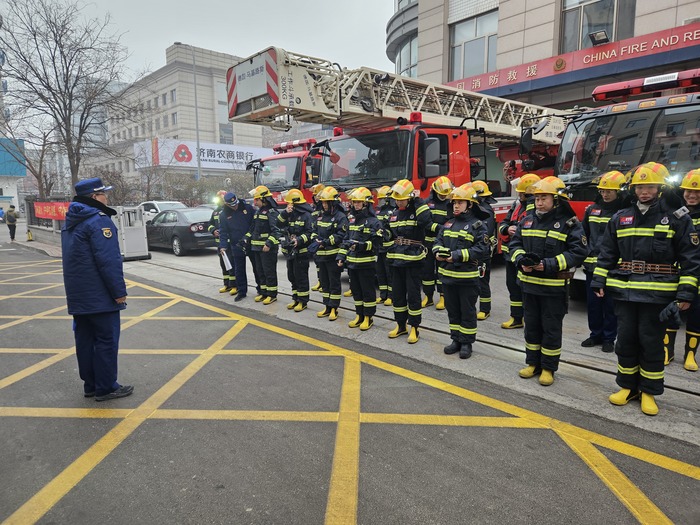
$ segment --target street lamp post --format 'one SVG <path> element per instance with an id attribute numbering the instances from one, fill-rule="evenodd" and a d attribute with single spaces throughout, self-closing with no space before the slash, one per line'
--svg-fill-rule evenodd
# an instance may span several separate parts
<path id="1" fill-rule="evenodd" d="M 197 80 L 195 51 L 193 46 L 179 42 L 175 42 L 175 45 L 184 45 L 190 48 L 192 55 L 192 70 L 193 74 L 194 96 L 195 125 L 196 141 L 196 152 L 197 170 L 195 176 L 196 181 L 200 180 L 201 174 L 200 140 L 199 128 L 198 107 Z"/>

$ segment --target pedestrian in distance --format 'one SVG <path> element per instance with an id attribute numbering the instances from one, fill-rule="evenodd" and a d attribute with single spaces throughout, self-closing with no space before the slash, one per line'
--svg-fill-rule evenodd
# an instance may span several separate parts
<path id="1" fill-rule="evenodd" d="M 246 235 L 252 226 L 255 210 L 251 205 L 240 199 L 233 192 L 227 192 L 224 197 L 225 205 L 219 216 L 219 228 L 220 232 L 219 249 L 221 257 L 228 257 L 234 274 L 236 287 L 231 289 L 231 293 L 236 290 L 234 302 L 239 302 L 247 296 L 248 285 L 246 263 L 246 254 L 247 246 Z"/>
<path id="2" fill-rule="evenodd" d="M 216 206 L 211 215 L 208 227 L 208 231 L 214 235 L 221 269 L 223 277 L 223 287 L 219 289 L 219 293 L 228 293 L 233 296 L 237 294 L 235 270 L 233 266 L 228 270 L 224 257 L 228 257 L 229 261 L 232 261 L 232 255 L 229 248 L 224 252 L 221 251 L 220 234 L 220 215 L 225 206 L 224 197 L 228 192 L 222 190 L 217 193 L 215 198 Z"/>
<path id="3" fill-rule="evenodd" d="M 82 380 L 85 397 L 95 397 L 97 402 L 124 397 L 133 394 L 133 386 L 118 384 L 118 352 L 120 333 L 120 311 L 126 308 L 127 294 L 116 227 L 111 218 L 118 212 L 107 206 L 107 192 L 113 188 L 104 184 L 100 178 L 91 178 L 78 182 L 75 186 L 75 196 L 68 209 L 64 226 L 61 233 L 63 272 L 68 311 L 72 315 L 79 374 Z"/>
<path id="4" fill-rule="evenodd" d="M 688 309 L 697 296 L 698 278 L 700 271 L 700 238 L 685 207 L 678 208 L 662 196 L 669 173 L 664 165 L 650 161 L 634 169 L 631 182 L 633 204 L 618 211 L 609 222 L 604 234 L 591 286 L 598 297 L 613 296 L 618 323 L 618 336 L 615 349 L 618 360 L 616 383 L 621 389 L 608 397 L 613 405 L 622 406 L 641 396 L 641 409 L 644 414 L 652 416 L 659 412 L 655 398 L 664 392 L 664 335 L 668 318 Z"/>
<path id="5" fill-rule="evenodd" d="M 8 210 L 5 214 L 5 221 L 7 225 L 9 231 L 11 243 L 15 241 L 16 229 L 17 225 L 18 215 L 15 209 L 15 205 L 10 205 Z"/>
<path id="6" fill-rule="evenodd" d="M 472 185 L 468 183 L 452 190 L 450 198 L 452 205 L 452 216 L 439 231 L 432 249 L 438 264 L 438 269 L 444 288 L 445 303 L 448 315 L 451 343 L 444 347 L 444 353 L 449 355 L 459 352 L 460 359 L 466 359 L 472 356 L 472 346 L 476 339 L 477 327 L 476 302 L 480 292 L 480 281 L 479 265 L 490 256 L 491 246 L 486 223 L 490 215 L 479 206 L 477 194 Z"/>
<path id="7" fill-rule="evenodd" d="M 445 176 L 440 176 L 432 183 L 430 195 L 426 201 L 432 220 L 429 230 L 425 234 L 424 244 L 427 250 L 423 265 L 421 280 L 424 296 L 421 303 L 422 309 L 435 304 L 436 310 L 445 310 L 445 303 L 442 284 L 432 249 L 436 236 L 440 229 L 452 216 L 452 206 L 448 198 L 453 188 L 452 180 Z M 434 303 L 433 298 L 436 288 L 439 295 L 438 303 Z"/>
<path id="8" fill-rule="evenodd" d="M 379 247 L 378 251 L 377 268 L 377 281 L 379 292 L 379 297 L 377 303 L 381 302 L 386 306 L 392 306 L 391 289 L 392 291 L 392 268 L 387 258 L 387 254 L 394 242 L 390 239 L 385 239 Z M 377 219 L 381 222 L 384 233 L 389 231 L 389 222 L 391 215 L 396 208 L 395 204 L 391 198 L 391 186 L 383 186 L 377 189 L 377 197 L 379 208 L 376 213 Z"/>
<path id="9" fill-rule="evenodd" d="M 497 202 L 487 184 L 483 181 L 474 181 L 472 186 L 477 193 L 479 203 L 479 207 L 487 212 L 488 216 L 485 220 L 487 227 L 487 231 L 491 247 L 489 257 L 485 258 L 480 262 L 479 271 L 480 275 L 479 282 L 479 311 L 477 314 L 477 320 L 485 320 L 490 316 L 491 308 L 491 295 L 490 280 L 492 260 L 493 253 L 497 245 L 495 213 L 491 205 Z"/>
<path id="10" fill-rule="evenodd" d="M 250 195 L 254 200 L 254 204 L 257 209 L 254 216 L 251 228 L 246 235 L 246 243 L 253 255 L 253 262 L 255 270 L 257 294 L 254 302 L 262 302 L 265 306 L 277 301 L 278 286 L 277 271 L 277 256 L 281 234 L 277 222 L 278 214 L 277 205 L 269 189 L 263 184 L 250 191 Z"/>

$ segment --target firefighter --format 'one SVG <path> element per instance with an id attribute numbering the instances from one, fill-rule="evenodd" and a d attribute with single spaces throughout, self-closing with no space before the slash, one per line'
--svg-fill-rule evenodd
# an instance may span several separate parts
<path id="1" fill-rule="evenodd" d="M 277 256 L 281 233 L 277 224 L 278 212 L 275 201 L 269 189 L 262 184 L 250 191 L 250 195 L 254 200 L 254 204 L 257 208 L 251 229 L 246 235 L 246 242 L 253 256 L 253 262 L 256 269 L 257 287 L 257 295 L 254 302 L 262 302 L 265 306 L 277 301 L 278 286 L 277 273 Z"/>
<path id="2" fill-rule="evenodd" d="M 352 221 L 353 213 L 354 215 L 354 210 L 352 204 L 352 193 L 359 188 L 355 188 L 345 192 L 346 198 L 349 199 L 345 202 L 343 202 L 343 206 L 346 211 L 347 215 L 349 221 Z M 353 297 L 352 289 L 350 288 L 343 293 L 344 297 Z M 349 277 L 348 278 L 348 284 L 350 284 Z M 345 266 L 345 271 L 348 268 Z"/>
<path id="3" fill-rule="evenodd" d="M 510 319 L 500 325 L 502 329 L 515 329 L 524 327 L 523 316 L 522 290 L 517 280 L 517 268 L 511 260 L 509 243 L 516 231 L 518 223 L 529 213 L 534 213 L 534 198 L 531 193 L 531 186 L 541 180 L 537 174 L 526 174 L 518 179 L 513 180 L 515 190 L 518 198 L 514 202 L 503 220 L 499 224 L 499 232 L 501 236 L 501 248 L 506 264 L 506 283 L 509 294 L 510 304 Z"/>
<path id="4" fill-rule="evenodd" d="M 220 233 L 219 246 L 220 252 L 224 252 L 229 259 L 238 284 L 235 302 L 238 302 L 247 296 L 247 280 L 245 247 L 241 244 L 252 224 L 255 210 L 251 205 L 240 199 L 232 192 L 228 192 L 224 198 L 225 205 L 219 217 L 219 229 Z"/>
<path id="5" fill-rule="evenodd" d="M 700 297 L 696 297 L 689 308 L 685 313 L 687 317 L 685 350 L 684 357 L 684 368 L 689 371 L 698 371 L 698 366 L 696 360 L 697 349 L 700 338 Z M 700 232 L 700 170 L 696 169 L 688 172 L 681 182 L 680 187 L 683 191 L 683 198 L 696 232 Z M 674 358 L 674 347 L 677 332 L 680 326 L 672 326 L 667 328 L 664 340 L 664 347 L 665 357 L 664 364 L 668 365 Z"/>
<path id="6" fill-rule="evenodd" d="M 479 264 L 490 256 L 491 244 L 486 223 L 489 216 L 479 205 L 476 191 L 470 183 L 451 190 L 452 216 L 440 230 L 432 249 L 438 264 L 438 270 L 444 286 L 445 302 L 448 314 L 451 343 L 444 347 L 444 353 L 450 355 L 458 352 L 461 359 L 471 358 L 473 344 L 476 338 L 477 327 L 476 304 L 480 289 Z"/>
<path id="7" fill-rule="evenodd" d="M 452 217 L 452 207 L 448 198 L 453 188 L 451 180 L 445 176 L 440 176 L 432 183 L 430 197 L 425 201 L 431 213 L 432 221 L 430 228 L 425 234 L 424 244 L 428 250 L 424 260 L 421 278 L 424 295 L 421 305 L 422 309 L 433 305 L 433 295 L 436 287 L 440 297 L 436 305 L 436 310 L 445 310 L 445 304 L 442 285 L 437 269 L 435 257 L 432 251 L 432 247 L 440 227 Z"/>
<path id="8" fill-rule="evenodd" d="M 301 190 L 295 188 L 288 191 L 284 197 L 287 207 L 279 212 L 278 219 L 278 226 L 284 235 L 284 240 L 281 244 L 282 252 L 286 259 L 287 269 L 287 275 L 292 288 L 292 302 L 287 305 L 287 309 L 300 312 L 306 309 L 310 294 L 308 277 L 310 257 L 308 247 L 315 236 L 312 218 L 313 208 L 306 201 Z"/>
<path id="9" fill-rule="evenodd" d="M 682 311 L 687 310 L 696 297 L 700 267 L 700 239 L 685 208 L 676 209 L 660 196 L 669 172 L 662 164 L 651 162 L 637 167 L 634 171 L 630 185 L 633 190 L 633 204 L 618 211 L 609 222 L 604 234 L 591 286 L 599 298 L 610 294 L 614 300 L 618 324 L 618 336 L 615 349 L 618 359 L 616 383 L 621 389 L 608 398 L 613 405 L 622 406 L 641 395 L 641 409 L 644 414 L 656 415 L 659 410 L 654 397 L 663 393 L 664 365 L 664 314 L 671 308 Z"/>
<path id="10" fill-rule="evenodd" d="M 606 353 L 614 352 L 614 343 L 617 333 L 617 321 L 614 311 L 614 304 L 610 295 L 599 299 L 590 287 L 603 235 L 606 227 L 611 218 L 622 206 L 621 190 L 626 181 L 625 176 L 618 171 L 609 171 L 602 176 L 597 186 L 600 198 L 586 209 L 582 225 L 588 241 L 589 252 L 584 262 L 584 270 L 586 277 L 588 324 L 591 335 L 581 343 L 581 347 L 591 347 L 602 344 L 602 351 Z"/>
<path id="11" fill-rule="evenodd" d="M 376 288 L 375 290 L 377 250 L 382 241 L 382 226 L 376 217 L 372 206 L 373 200 L 372 193 L 366 187 L 360 187 L 353 191 L 350 198 L 353 210 L 352 214 L 349 218 L 349 232 L 339 251 L 336 259 L 339 267 L 347 266 L 350 279 L 350 285 L 355 305 L 356 315 L 355 319 L 349 322 L 348 326 L 352 328 L 358 327 L 363 331 L 371 329 L 373 322 L 373 317 L 376 311 Z"/>
<path id="12" fill-rule="evenodd" d="M 338 191 L 330 186 L 326 186 L 320 193 L 318 197 L 322 214 L 317 217 L 315 233 L 316 235 L 315 242 L 317 246 L 315 254 L 315 260 L 319 273 L 320 278 L 324 309 L 316 314 L 320 318 L 328 317 L 331 322 L 337 319 L 341 296 L 341 277 L 342 269 L 337 265 L 336 260 L 340 247 L 348 234 L 348 220 L 340 202 Z"/>
<path id="13" fill-rule="evenodd" d="M 477 314 L 477 320 L 485 320 L 490 316 L 491 308 L 491 294 L 490 283 L 491 261 L 494 250 L 497 244 L 496 231 L 495 213 L 491 205 L 497 202 L 485 181 L 475 181 L 472 185 L 477 194 L 479 207 L 487 212 L 488 217 L 484 219 L 486 223 L 489 240 L 491 244 L 491 248 L 489 256 L 480 260 L 479 297 L 479 311 Z"/>
<path id="14" fill-rule="evenodd" d="M 222 254 L 220 247 L 220 225 L 219 221 L 220 215 L 225 205 L 224 198 L 227 193 L 225 190 L 220 190 L 215 197 L 216 207 L 211 215 L 208 227 L 208 231 L 214 235 L 221 269 L 223 276 L 223 287 L 219 289 L 219 293 L 229 293 L 234 296 L 238 293 L 236 286 L 235 269 L 232 264 L 231 270 L 227 270 L 224 260 L 224 256 L 228 257 L 229 261 L 232 261 L 232 253 L 228 250 Z"/>
<path id="15" fill-rule="evenodd" d="M 414 186 L 408 179 L 402 179 L 392 186 L 392 196 L 398 208 L 390 216 L 390 238 L 395 242 L 386 255 L 392 267 L 392 296 L 394 315 L 397 325 L 388 335 L 391 339 L 408 333 L 408 343 L 412 344 L 418 341 L 422 313 L 421 304 L 421 276 L 427 251 L 424 243 L 426 232 L 433 231 L 430 209 L 424 201 L 414 196 Z M 411 327 L 409 332 L 407 324 Z"/>
<path id="16" fill-rule="evenodd" d="M 539 384 L 549 387 L 554 381 L 554 374 L 557 370 L 561 352 L 563 319 L 567 311 L 568 280 L 573 277 L 574 269 L 582 263 L 587 253 L 587 241 L 582 227 L 569 203 L 562 197 L 558 182 L 541 180 L 532 186 L 535 202 L 535 211 L 520 222 L 509 245 L 512 261 L 518 269 L 518 278 L 522 286 L 525 329 L 526 365 L 518 374 L 523 378 L 530 378 L 539 374 Z"/>
<path id="17" fill-rule="evenodd" d="M 313 202 L 312 203 L 313 210 L 312 215 L 312 224 L 315 226 L 319 217 L 323 214 L 323 208 L 319 200 L 319 196 L 325 187 L 325 185 L 320 183 L 316 183 L 310 188 L 312 195 Z M 317 283 L 310 289 L 313 291 L 320 291 L 321 289 L 320 274 L 318 266 L 316 268 L 317 279 Z"/>
<path id="18" fill-rule="evenodd" d="M 380 301 L 387 306 L 392 306 L 391 292 L 392 282 L 392 268 L 387 259 L 387 253 L 394 242 L 387 238 L 380 246 L 378 250 L 377 271 L 377 276 L 379 292 L 380 296 L 378 302 Z M 391 198 L 391 186 L 382 186 L 377 191 L 377 197 L 380 207 L 377 213 L 377 218 L 382 225 L 384 233 L 389 231 L 389 220 L 395 206 Z"/>

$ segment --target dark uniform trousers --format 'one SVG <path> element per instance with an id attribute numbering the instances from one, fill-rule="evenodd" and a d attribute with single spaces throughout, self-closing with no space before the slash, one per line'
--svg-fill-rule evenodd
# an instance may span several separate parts
<path id="1" fill-rule="evenodd" d="M 253 251 L 253 257 L 259 281 L 259 293 L 265 297 L 276 297 L 278 289 L 277 272 L 277 250 L 270 250 L 269 252 Z"/>
<path id="2" fill-rule="evenodd" d="M 510 316 L 517 319 L 523 319 L 523 294 L 521 286 L 518 284 L 517 277 L 518 270 L 514 263 L 507 261 L 506 264 L 506 285 L 509 293 L 510 305 Z"/>
<path id="3" fill-rule="evenodd" d="M 474 343 L 476 339 L 477 328 L 476 309 L 476 303 L 479 292 L 479 288 L 473 284 L 467 285 L 450 284 L 445 286 L 444 291 L 445 306 L 446 306 L 450 328 L 451 339 L 461 344 L 468 343 Z"/>
<path id="4" fill-rule="evenodd" d="M 74 315 L 74 331 L 79 372 L 80 377 L 84 383 L 85 392 L 89 393 L 92 384 L 93 390 L 97 396 L 109 394 L 119 388 L 117 381 L 118 355 L 118 350 L 120 334 L 120 310 L 117 311 L 86 315 Z"/>
<path id="5" fill-rule="evenodd" d="M 287 275 L 292 287 L 292 297 L 294 302 L 300 302 L 304 304 L 308 303 L 309 297 L 309 278 L 308 276 L 310 261 L 308 254 L 299 254 L 294 257 L 287 259 Z"/>
<path id="6" fill-rule="evenodd" d="M 422 312 L 421 301 L 421 276 L 423 267 L 418 265 L 410 266 L 393 266 L 392 296 L 394 316 L 396 321 L 399 326 L 404 326 L 408 324 L 417 328 L 421 323 Z"/>
<path id="7" fill-rule="evenodd" d="M 611 343 L 615 341 L 617 333 L 617 319 L 615 315 L 615 310 L 614 301 L 608 293 L 601 298 L 596 296 L 594 291 L 591 287 L 593 273 L 586 271 L 587 307 L 589 330 L 593 339 Z"/>
<path id="8" fill-rule="evenodd" d="M 356 314 L 361 317 L 366 316 L 374 316 L 376 312 L 376 291 L 375 286 L 376 268 L 371 267 L 367 268 L 353 269 L 348 269 L 350 281 L 350 287 L 354 301 Z"/>
<path id="9" fill-rule="evenodd" d="M 392 273 L 393 267 L 388 263 L 387 253 L 379 252 L 376 266 L 377 268 L 377 279 L 379 287 L 380 299 L 385 300 L 392 297 L 391 290 L 392 292 Z"/>
<path id="10" fill-rule="evenodd" d="M 661 304 L 615 300 L 615 313 L 619 321 L 619 326 L 615 348 L 618 359 L 618 367 L 616 382 L 621 388 L 626 388 L 635 391 L 639 390 L 652 395 L 659 395 L 663 393 L 664 362 L 663 339 L 664 333 L 659 327 L 659 314 L 667 305 Z"/>
<path id="11" fill-rule="evenodd" d="M 491 309 L 491 291 L 490 286 L 491 264 L 491 260 L 490 258 L 482 263 L 485 267 L 483 274 L 479 279 L 479 311 L 486 313 L 490 313 Z"/>
<path id="12" fill-rule="evenodd" d="M 557 371 L 561 353 L 563 320 L 567 310 L 567 299 L 565 294 L 547 295 L 539 295 L 523 292 L 524 317 L 525 325 L 524 333 L 526 345 L 526 364 L 553 371 Z"/>
<path id="13" fill-rule="evenodd" d="M 338 267 L 337 263 L 335 259 L 330 259 L 326 261 L 317 261 L 316 264 L 322 291 L 323 304 L 330 308 L 339 308 L 341 297 L 341 280 L 342 268 Z"/>
<path id="14" fill-rule="evenodd" d="M 424 244 L 427 249 L 426 257 L 423 261 L 423 266 L 421 272 L 421 282 L 424 294 L 428 297 L 432 297 L 434 294 L 436 286 L 439 294 L 443 295 L 443 286 L 438 273 L 435 256 L 432 251 L 433 243 L 425 240 Z"/>

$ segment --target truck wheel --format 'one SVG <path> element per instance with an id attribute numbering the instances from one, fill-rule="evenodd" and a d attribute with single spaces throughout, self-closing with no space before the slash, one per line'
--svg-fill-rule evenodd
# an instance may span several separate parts
<path id="1" fill-rule="evenodd" d="M 183 248 L 182 243 L 179 237 L 178 236 L 174 236 L 171 241 L 172 249 L 173 253 L 177 256 L 182 256 L 186 254 L 186 250 Z"/>

